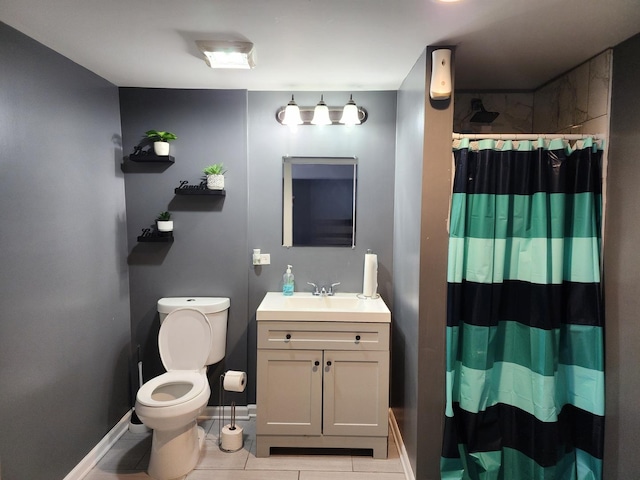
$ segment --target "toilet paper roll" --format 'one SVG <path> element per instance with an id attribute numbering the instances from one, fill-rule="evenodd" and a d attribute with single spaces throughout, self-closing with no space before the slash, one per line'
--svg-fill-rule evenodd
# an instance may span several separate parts
<path id="1" fill-rule="evenodd" d="M 224 379 L 223 386 L 224 390 L 232 392 L 244 392 L 246 385 L 246 373 L 241 371 L 237 371 L 229 370 L 224 375 Z"/>
<path id="2" fill-rule="evenodd" d="M 363 287 L 363 295 L 366 297 L 372 297 L 376 295 L 378 285 L 377 280 L 378 267 L 377 260 L 377 254 L 365 254 L 364 270 Z"/>
<path id="3" fill-rule="evenodd" d="M 236 425 L 233 431 L 230 424 L 226 424 L 223 428 L 221 432 L 221 447 L 223 450 L 231 452 L 239 450 L 243 447 L 243 428 Z"/>

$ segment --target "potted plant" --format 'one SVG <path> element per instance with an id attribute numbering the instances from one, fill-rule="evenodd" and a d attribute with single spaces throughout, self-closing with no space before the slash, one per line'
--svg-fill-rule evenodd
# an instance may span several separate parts
<path id="1" fill-rule="evenodd" d="M 227 173 L 222 162 L 218 164 L 214 164 L 209 166 L 204 169 L 204 172 L 207 178 L 207 188 L 213 190 L 224 190 L 224 173 Z"/>
<path id="2" fill-rule="evenodd" d="M 156 155 L 161 156 L 165 156 L 169 155 L 169 142 L 177 139 L 177 136 L 173 133 L 165 131 L 150 130 L 145 133 L 147 138 L 153 141 L 154 151 Z"/>
<path id="3" fill-rule="evenodd" d="M 160 213 L 156 219 L 158 232 L 173 232 L 173 221 L 169 219 L 171 219 L 171 213 L 167 211 Z"/>

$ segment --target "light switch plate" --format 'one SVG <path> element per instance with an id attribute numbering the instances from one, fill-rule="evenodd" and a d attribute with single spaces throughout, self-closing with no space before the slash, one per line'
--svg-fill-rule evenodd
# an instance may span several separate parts
<path id="1" fill-rule="evenodd" d="M 260 255 L 260 265 L 269 265 L 270 263 L 270 254 L 266 253 Z"/>

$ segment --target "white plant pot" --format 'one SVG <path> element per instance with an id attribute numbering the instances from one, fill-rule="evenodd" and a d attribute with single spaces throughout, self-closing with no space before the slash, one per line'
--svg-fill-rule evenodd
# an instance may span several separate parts
<path id="1" fill-rule="evenodd" d="M 225 185 L 225 180 L 224 175 L 207 175 L 207 188 L 213 190 L 223 190 Z"/>
<path id="2" fill-rule="evenodd" d="M 153 143 L 154 149 L 155 154 L 159 156 L 165 156 L 169 155 L 170 146 L 169 142 L 157 141 Z"/>
<path id="3" fill-rule="evenodd" d="M 173 221 L 162 221 L 158 220 L 157 223 L 157 230 L 160 232 L 172 232 L 173 230 Z"/>

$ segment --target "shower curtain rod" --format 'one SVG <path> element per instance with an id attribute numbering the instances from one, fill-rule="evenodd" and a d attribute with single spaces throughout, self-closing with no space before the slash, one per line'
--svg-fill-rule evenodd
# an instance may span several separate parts
<path id="1" fill-rule="evenodd" d="M 504 140 L 538 140 L 539 138 L 548 139 L 554 139 L 559 138 L 567 140 L 579 140 L 587 138 L 592 138 L 595 140 L 603 140 L 605 135 L 599 134 L 525 134 L 501 133 L 475 134 L 453 133 L 452 136 L 453 140 L 467 138 L 471 140 L 481 140 L 485 139 Z"/>

